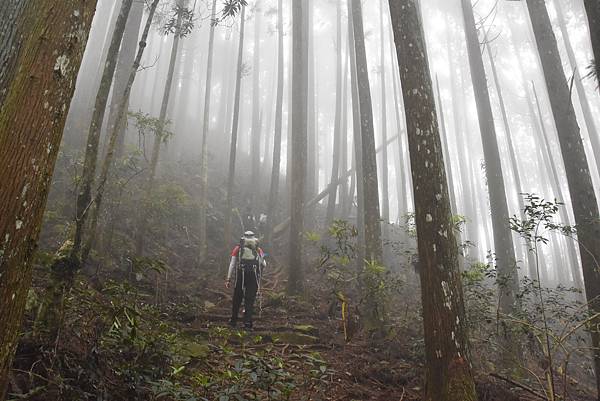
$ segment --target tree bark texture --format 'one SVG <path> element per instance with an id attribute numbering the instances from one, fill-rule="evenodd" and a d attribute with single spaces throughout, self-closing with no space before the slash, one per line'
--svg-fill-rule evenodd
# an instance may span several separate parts
<path id="1" fill-rule="evenodd" d="M 453 229 L 452 216 L 439 129 L 436 114 L 434 95 L 417 0 L 390 0 L 390 5 L 405 107 L 413 183 L 422 297 L 427 369 L 425 401 L 468 401 L 477 400 L 469 359 L 468 339 L 460 273 L 458 265 L 458 251 Z"/>
<path id="2" fill-rule="evenodd" d="M 23 37 L 29 27 L 24 25 L 21 18 L 28 0 L 5 0 L 0 3 L 0 106 L 2 105 L 8 90 L 8 87 L 15 72 L 15 66 L 22 43 Z"/>
<path id="3" fill-rule="evenodd" d="M 13 77 L 8 86 L 5 99 L 0 110 L 0 197 L 0 333 L 0 400 L 4 399 L 7 383 L 7 376 L 15 350 L 26 299 L 32 276 L 30 261 L 36 246 L 53 170 L 62 136 L 65 121 L 96 4 L 94 0 L 66 0 L 59 2 L 47 0 L 40 0 L 27 3 L 19 23 L 28 27 L 28 34 L 23 37 L 21 51 L 9 74 Z"/>
<path id="4" fill-rule="evenodd" d="M 576 224 L 587 300 L 590 302 L 590 309 L 595 313 L 600 313 L 600 274 L 598 263 L 600 259 L 600 220 L 598 205 L 584 148 L 572 101 L 570 101 L 569 87 L 564 73 L 556 39 L 544 0 L 527 0 L 528 9 L 549 95 L 566 172 Z M 600 393 L 600 340 L 600 334 L 595 329 L 591 334 L 598 389 Z M 590 323 L 592 327 L 597 327 L 598 321 Z"/>

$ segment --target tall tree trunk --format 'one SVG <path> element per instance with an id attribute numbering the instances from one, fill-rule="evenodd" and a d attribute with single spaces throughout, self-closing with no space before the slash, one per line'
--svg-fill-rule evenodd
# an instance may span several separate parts
<path id="1" fill-rule="evenodd" d="M 584 0 L 584 3 L 588 19 L 589 27 L 594 58 L 593 64 L 597 82 L 600 82 L 600 3 L 596 0 Z M 598 85 L 598 90 L 600 90 L 600 85 Z"/>
<path id="2" fill-rule="evenodd" d="M 551 170 L 554 196 L 562 203 L 567 199 L 562 190 L 561 181 L 556 166 L 560 161 L 555 161 L 552 155 L 549 135 L 544 125 L 543 116 L 536 89 L 532 82 L 532 88 L 534 96 L 538 117 L 536 121 L 536 111 L 534 111 L 533 102 L 527 89 L 527 85 L 525 82 L 525 88 L 528 96 L 529 110 L 531 117 L 536 128 L 536 135 L 543 158 L 544 158 L 547 172 Z M 570 240 L 567 243 L 571 269 L 577 288 L 583 289 L 584 287 L 582 280 L 579 260 L 574 241 Z M 559 212 L 563 223 L 573 227 L 572 221 L 567 210 L 564 206 Z"/>
<path id="3" fill-rule="evenodd" d="M 449 196 L 434 100 L 434 93 L 429 71 L 426 49 L 417 0 L 389 0 L 399 64 L 406 115 L 415 199 L 415 221 L 417 226 L 427 370 L 425 401 L 477 401 L 474 382 L 470 367 L 468 339 L 460 273 L 458 266 L 458 251 L 454 234 Z"/>
<path id="4" fill-rule="evenodd" d="M 293 4 L 293 57 L 294 73 L 292 81 L 292 91 L 293 95 L 292 104 L 292 145 L 293 149 L 291 163 L 291 203 L 290 207 L 291 223 L 290 227 L 288 293 L 295 294 L 301 292 L 303 285 L 303 263 L 302 242 L 304 233 L 304 208 L 306 192 L 307 158 L 307 120 L 308 106 L 307 102 L 308 86 L 308 59 L 306 49 L 308 37 L 305 27 L 305 21 L 308 17 L 307 5 L 296 0 Z"/>
<path id="5" fill-rule="evenodd" d="M 281 157 L 282 134 L 283 116 L 284 62 L 284 43 L 283 20 L 283 0 L 278 0 L 277 28 L 278 34 L 277 71 L 277 85 L 274 140 L 273 151 L 273 160 L 269 198 L 268 205 L 268 217 L 267 241 L 271 243 L 274 225 L 278 216 L 279 185 L 280 181 Z"/>
<path id="6" fill-rule="evenodd" d="M 499 306 L 501 313 L 512 314 L 517 309 L 516 298 L 519 287 L 519 282 L 511 231 L 509 224 L 509 214 L 502 168 L 489 93 L 483 61 L 476 28 L 472 5 L 470 0 L 461 0 L 466 34 L 468 54 L 482 140 L 488 189 L 492 220 L 493 234 L 500 297 Z"/>
<path id="7" fill-rule="evenodd" d="M 240 34 L 238 47 L 237 66 L 237 70 L 235 84 L 235 90 L 231 131 L 227 188 L 227 192 L 224 233 L 224 239 L 225 255 L 227 255 L 232 241 L 232 223 L 233 193 L 235 181 L 235 173 L 238 141 L 239 121 L 241 102 L 241 82 L 243 71 L 243 57 L 245 30 L 245 15 L 246 7 L 242 6 L 240 17 Z"/>
<path id="8" fill-rule="evenodd" d="M 117 62 L 117 58 L 133 0 L 123 0 L 108 51 L 105 65 L 96 98 L 91 121 L 89 128 L 82 174 L 76 204 L 75 230 L 73 246 L 71 256 L 74 263 L 72 269 L 79 269 L 85 262 L 87 255 L 82 249 L 88 213 L 91 208 L 92 192 L 95 180 L 99 149 L 99 141 L 111 87 Z M 71 274 L 76 273 L 72 270 Z"/>
<path id="9" fill-rule="evenodd" d="M 385 0 L 380 0 L 379 14 L 380 32 L 380 60 L 381 110 L 381 143 L 384 144 L 387 142 L 387 105 L 386 92 L 387 88 L 386 81 L 386 73 L 385 40 L 386 38 L 384 26 L 384 20 Z M 389 171 L 387 145 L 384 147 L 379 163 L 380 168 L 381 186 L 381 197 L 380 201 L 381 207 L 381 219 L 383 223 L 382 234 L 385 241 L 390 241 L 390 212 L 389 189 Z M 383 254 L 385 262 L 390 263 L 392 256 L 391 250 L 388 246 Z"/>
<path id="10" fill-rule="evenodd" d="M 405 166 L 405 156 L 404 129 L 400 110 L 403 106 L 401 97 L 399 93 L 399 74 L 393 70 L 392 77 L 394 100 L 394 111 L 396 127 L 398 139 L 396 171 L 397 194 L 398 210 L 398 223 L 400 224 L 403 217 L 408 213 L 407 200 L 407 172 Z M 393 39 L 390 42 L 390 52 L 393 69 L 397 68 L 397 61 L 395 45 Z M 393 27 L 391 27 L 392 34 L 393 36 Z"/>
<path id="11" fill-rule="evenodd" d="M 66 0 L 59 2 L 49 0 L 27 1 L 17 30 L 23 32 L 20 27 L 28 27 L 28 34 L 22 37 L 20 56 L 9 67 L 8 76 L 14 77 L 9 83 L 0 111 L 0 213 L 0 237 L 2 241 L 0 245 L 0 341 L 0 401 L 5 399 L 9 371 L 17 343 L 26 300 L 32 277 L 31 258 L 35 250 L 54 166 L 57 158 L 65 121 L 96 5 L 96 0 Z"/>
<path id="12" fill-rule="evenodd" d="M 172 89 L 174 76 L 179 50 L 179 46 L 182 36 L 181 30 L 182 24 L 182 14 L 178 12 L 174 35 L 170 54 L 170 58 L 166 81 L 163 92 L 159 117 L 159 129 L 154 138 L 150 162 L 149 171 L 147 177 L 144 199 L 147 205 L 139 211 L 135 244 L 135 251 L 138 256 L 142 256 L 144 252 L 147 226 L 148 209 L 154 189 L 154 182 L 156 175 L 161 146 L 164 140 L 163 135 L 167 121 L 167 116 Z M 177 7 L 183 7 L 185 0 L 177 0 Z"/>
<path id="13" fill-rule="evenodd" d="M 253 66 L 253 82 L 252 121 L 252 125 L 250 151 L 251 175 L 250 203 L 254 213 L 258 211 L 258 201 L 257 197 L 260 192 L 260 156 L 261 134 L 262 129 L 261 120 L 261 111 L 260 62 L 260 39 L 261 17 L 260 0 L 255 2 L 254 37 Z"/>
<path id="14" fill-rule="evenodd" d="M 125 90 L 131 73 L 131 69 L 136 57 L 139 41 L 140 29 L 144 14 L 144 3 L 135 0 L 131 8 L 118 57 L 113 84 L 107 128 L 107 132 L 111 132 L 113 127 L 116 123 L 116 118 L 119 111 L 119 97 Z M 119 134 L 116 151 L 116 157 L 120 158 L 123 154 L 125 141 L 126 119 L 119 128 Z"/>
<path id="15" fill-rule="evenodd" d="M 593 152 L 595 156 L 595 167 L 600 175 L 600 137 L 583 83 L 570 37 L 560 2 L 560 0 L 554 0 L 554 5 L 556 10 L 559 26 L 563 39 L 568 59 L 572 69 L 572 77 L 577 93 L 583 116 L 584 121 L 590 141 Z"/>
<path id="16" fill-rule="evenodd" d="M 120 93 L 115 93 L 113 97 L 114 103 L 114 108 L 116 113 L 114 123 L 109 127 L 108 138 L 107 151 L 100 169 L 99 183 L 95 197 L 90 220 L 89 236 L 84 248 L 84 254 L 88 254 L 91 249 L 96 234 L 99 217 L 105 192 L 111 185 L 109 173 L 113 163 L 114 159 L 118 153 L 118 141 L 122 136 L 121 127 L 125 126 L 126 121 L 129 101 L 131 92 L 147 43 L 146 43 L 159 0 L 153 0 L 149 12 L 142 35 L 139 42 L 139 47 L 133 63 L 129 68 L 129 75 L 123 89 Z"/>
<path id="17" fill-rule="evenodd" d="M 15 67 L 22 43 L 22 39 L 25 33 L 30 28 L 21 24 L 21 18 L 26 5 L 26 0 L 4 0 L 0 5 L 0 107 L 3 103 L 11 81 L 16 72 Z"/>
<path id="18" fill-rule="evenodd" d="M 336 19 L 337 23 L 336 36 L 336 96 L 334 124 L 333 156 L 331 174 L 330 185 L 338 179 L 339 174 L 340 152 L 341 133 L 342 103 L 342 48 L 341 5 L 341 0 L 337 0 Z M 328 227 L 332 223 L 334 218 L 337 198 L 337 190 L 331 192 L 328 198 L 328 202 L 326 216 L 326 223 Z"/>
<path id="19" fill-rule="evenodd" d="M 349 55 L 346 51 L 344 59 L 344 71 L 342 81 L 342 105 L 341 128 L 340 155 L 340 165 L 341 171 L 346 171 L 348 168 L 348 97 L 348 81 Z M 348 178 L 345 178 L 341 184 L 339 189 L 340 199 L 340 214 L 341 218 L 346 219 L 349 214 L 349 210 L 352 201 L 349 193 L 348 182 Z M 349 43 L 346 39 L 344 48 Z"/>
<path id="20" fill-rule="evenodd" d="M 314 14 L 315 0 L 305 0 L 307 16 L 304 22 L 306 35 L 306 47 L 308 67 L 308 82 L 307 97 L 308 101 L 307 118 L 307 179 L 306 183 L 307 187 L 307 199 L 311 198 L 318 192 L 318 153 L 317 136 L 316 101 L 316 80 L 314 50 Z"/>
<path id="21" fill-rule="evenodd" d="M 357 216 L 356 221 L 358 234 L 357 239 L 357 258 L 359 265 L 365 258 L 365 248 L 364 205 L 364 183 L 363 178 L 362 139 L 361 124 L 360 103 L 358 85 L 357 59 L 356 52 L 354 26 L 351 9 L 352 5 L 351 0 L 347 0 L 348 10 L 349 50 L 351 81 L 352 116 L 353 126 L 353 143 L 354 147 L 353 160 L 355 168 L 355 172 L 353 181 L 357 196 Z M 351 195 L 354 196 L 354 190 L 350 190 Z"/>
<path id="22" fill-rule="evenodd" d="M 453 173 L 452 164 L 449 151 L 448 138 L 448 133 L 446 129 L 444 110 L 438 78 L 436 74 L 435 87 L 439 113 L 439 123 L 442 151 L 444 159 L 450 199 L 451 210 L 453 214 L 457 214 L 457 209 L 456 196 L 454 191 L 453 178 L 454 177 Z"/>
<path id="23" fill-rule="evenodd" d="M 113 127 L 116 123 L 116 119 L 118 112 L 118 97 L 124 92 L 136 54 L 141 25 L 144 13 L 144 3 L 135 0 L 131 8 L 123 37 L 113 80 L 113 85 L 106 128 L 106 136 L 110 135 Z M 116 195 L 115 197 L 111 197 L 111 202 L 107 206 L 109 210 L 106 214 L 108 220 L 105 224 L 105 228 L 102 237 L 102 247 L 105 252 L 111 248 L 114 229 L 117 219 L 119 199 Z M 124 149 L 127 122 L 124 118 L 121 124 L 118 128 L 118 138 L 116 146 L 115 154 L 117 158 L 122 157 Z M 90 230 L 91 235 L 95 234 Z"/>
<path id="24" fill-rule="evenodd" d="M 208 138 L 210 122 L 210 111 L 212 88 L 212 73 L 214 53 L 215 23 L 211 23 L 209 37 L 209 42 L 207 66 L 205 85 L 205 91 L 203 117 L 201 153 L 201 170 L 200 174 L 201 180 L 200 210 L 199 255 L 199 264 L 201 264 L 206 260 L 208 252 L 207 241 L 207 219 L 208 197 Z M 216 18 L 216 6 L 217 0 L 213 0 L 211 14 L 211 18 L 214 22 Z"/>
<path id="25" fill-rule="evenodd" d="M 363 172 L 360 178 L 363 182 L 364 198 L 365 253 L 367 260 L 382 262 L 382 249 L 379 204 L 379 192 L 373 121 L 373 115 L 369 80 L 363 24 L 362 6 L 360 0 L 351 0 L 351 13 L 353 22 L 354 38 L 354 44 L 356 55 L 357 77 L 360 107 L 362 162 Z"/>
<path id="26" fill-rule="evenodd" d="M 507 140 L 509 159 L 511 166 L 515 188 L 517 196 L 519 211 L 519 216 L 523 222 L 525 218 L 524 210 L 525 208 L 523 197 L 523 188 L 521 182 L 520 171 L 518 166 L 516 150 L 514 146 L 512 137 L 513 135 L 510 125 L 504 99 L 502 88 L 494 59 L 490 45 L 486 38 L 486 48 L 491 68 L 494 84 L 498 98 L 502 117 L 503 124 Z M 536 263 L 534 255 L 530 250 L 533 246 L 530 241 L 525 241 L 525 245 L 520 247 L 524 251 L 527 261 L 528 272 L 532 272 Z M 534 280 L 537 276 L 530 276 Z"/>
<path id="27" fill-rule="evenodd" d="M 600 258 L 600 215 L 588 164 L 573 105 L 570 99 L 569 87 L 563 70 L 558 48 L 544 0 L 526 0 L 547 86 L 566 172 L 577 229 L 586 294 L 592 313 L 600 313 L 600 273 L 597 262 Z M 600 334 L 594 329 L 591 334 L 598 389 L 600 394 Z M 590 324 L 594 327 L 599 323 L 597 319 Z"/>

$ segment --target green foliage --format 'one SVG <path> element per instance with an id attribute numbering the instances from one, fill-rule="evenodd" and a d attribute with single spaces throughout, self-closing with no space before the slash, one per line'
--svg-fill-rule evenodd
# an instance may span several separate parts
<path id="1" fill-rule="evenodd" d="M 223 19 L 228 18 L 232 18 L 236 16 L 240 12 L 242 7 L 249 5 L 246 0 L 225 0 L 221 14 Z"/>
<path id="2" fill-rule="evenodd" d="M 177 5 L 172 8 L 171 16 L 161 28 L 161 33 L 166 36 L 172 34 L 183 38 L 187 36 L 192 32 L 195 25 L 194 11 L 184 6 Z"/>
<path id="3" fill-rule="evenodd" d="M 358 234 L 357 229 L 346 221 L 336 219 L 328 229 L 328 237 L 321 246 L 321 255 L 319 267 L 324 276 L 326 285 L 332 296 L 331 298 L 333 303 L 343 302 L 348 304 L 352 298 L 352 303 L 359 307 L 360 312 L 365 328 L 368 332 L 377 331 L 383 331 L 388 315 L 388 305 L 393 294 L 399 291 L 402 285 L 402 281 L 386 267 L 375 261 L 365 261 L 359 264 L 357 258 L 356 241 Z"/>
<path id="4" fill-rule="evenodd" d="M 167 143 L 174 133 L 168 130 L 171 123 L 171 121 L 167 120 L 163 122 L 159 119 L 151 116 L 150 114 L 139 111 L 140 112 L 128 112 L 129 116 L 134 122 L 135 127 L 141 140 L 145 140 L 146 136 L 158 136 L 161 143 Z"/>

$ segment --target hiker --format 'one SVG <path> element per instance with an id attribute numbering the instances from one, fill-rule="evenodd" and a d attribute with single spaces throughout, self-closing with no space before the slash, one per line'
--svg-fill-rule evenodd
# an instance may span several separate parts
<path id="1" fill-rule="evenodd" d="M 235 281 L 232 310 L 232 315 L 229 324 L 233 327 L 237 326 L 238 313 L 243 299 L 244 302 L 244 327 L 251 330 L 253 325 L 253 319 L 252 321 L 255 300 L 260 284 L 260 278 L 262 273 L 262 269 L 266 267 L 266 263 L 263 250 L 259 246 L 259 241 L 255 233 L 251 231 L 246 231 L 240 241 L 240 244 L 233 249 L 227 276 L 226 287 L 230 288 L 232 279 L 235 273 Z"/>

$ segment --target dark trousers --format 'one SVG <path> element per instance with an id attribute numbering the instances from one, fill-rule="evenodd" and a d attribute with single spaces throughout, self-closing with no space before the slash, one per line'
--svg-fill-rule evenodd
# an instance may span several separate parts
<path id="1" fill-rule="evenodd" d="M 252 327 L 252 318 L 254 310 L 254 305 L 258 288 L 257 276 L 255 268 L 246 268 L 241 270 L 243 271 L 238 270 L 236 279 L 236 283 L 234 291 L 231 322 L 236 324 L 239 311 L 243 298 L 245 307 L 244 320 L 245 326 Z"/>

